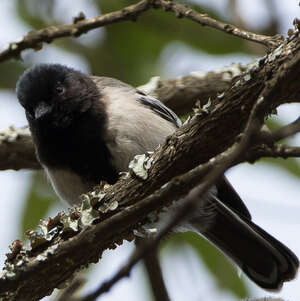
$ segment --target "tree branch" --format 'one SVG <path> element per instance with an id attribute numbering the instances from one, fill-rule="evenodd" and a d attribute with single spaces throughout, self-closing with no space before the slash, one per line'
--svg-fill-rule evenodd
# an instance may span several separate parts
<path id="1" fill-rule="evenodd" d="M 170 301 L 170 300 L 166 286 L 164 281 L 159 258 L 159 249 L 160 248 L 156 247 L 151 250 L 152 251 L 147 252 L 143 258 L 143 261 L 145 266 L 149 281 L 150 282 L 153 294 L 156 301 Z M 143 245 L 144 239 L 141 239 L 137 238 L 135 239 L 137 248 L 138 248 Z"/>
<path id="2" fill-rule="evenodd" d="M 300 132 L 300 118 L 285 126 L 284 126 L 277 130 L 272 132 L 261 130 L 254 138 L 252 147 L 245 153 L 245 157 L 242 159 L 252 163 L 263 157 L 282 158 L 286 159 L 290 157 L 300 157 L 300 147 L 292 147 L 287 145 L 276 143 L 281 140 L 289 137 L 295 134 Z"/>
<path id="3" fill-rule="evenodd" d="M 0 131 L 0 170 L 12 169 L 17 170 L 26 168 L 31 169 L 37 169 L 41 168 L 36 158 L 33 144 L 29 129 L 25 128 L 16 129 L 12 126 L 7 129 Z"/>
<path id="4" fill-rule="evenodd" d="M 82 278 L 76 278 L 70 285 L 70 286 L 65 289 L 60 295 L 57 299 L 56 301 L 81 301 L 81 299 L 77 297 L 74 296 L 79 290 L 86 282 L 86 280 Z"/>
<path id="5" fill-rule="evenodd" d="M 10 43 L 7 48 L 0 52 L 0 63 L 10 58 L 19 58 L 22 51 L 26 49 L 40 49 L 43 42 L 50 43 L 56 39 L 64 37 L 77 37 L 93 29 L 101 27 L 118 22 L 130 20 L 135 21 L 138 16 L 150 8 L 151 1 L 147 0 L 143 0 L 135 4 L 118 11 L 113 12 L 90 19 L 77 21 L 75 18 L 73 24 L 52 26 L 36 31 L 32 31 L 17 41 Z"/>
<path id="6" fill-rule="evenodd" d="M 56 39 L 66 37 L 77 37 L 91 30 L 102 27 L 107 25 L 130 20 L 134 21 L 143 13 L 153 7 L 162 9 L 166 11 L 172 11 L 178 17 L 185 17 L 194 21 L 203 26 L 208 26 L 235 36 L 255 42 L 263 45 L 270 51 L 276 48 L 284 41 L 282 35 L 270 36 L 261 35 L 240 29 L 233 25 L 221 22 L 209 17 L 205 14 L 201 14 L 192 9 L 178 3 L 167 0 L 142 0 L 136 4 L 131 5 L 120 10 L 89 19 L 74 18 L 73 24 L 51 26 L 35 31 L 31 31 L 20 39 L 9 44 L 5 49 L 0 52 L 0 63 L 11 58 L 19 59 L 22 52 L 26 49 L 32 49 L 39 50 L 44 42 L 49 43 Z"/>
<path id="7" fill-rule="evenodd" d="M 227 24 L 209 17 L 207 14 L 201 14 L 194 10 L 182 4 L 177 3 L 169 0 L 154 0 L 153 2 L 155 7 L 164 9 L 166 11 L 170 11 L 174 13 L 178 18 L 183 17 L 190 19 L 194 21 L 203 26 L 208 26 L 213 28 L 238 37 L 263 45 L 267 48 L 268 51 L 271 51 L 278 47 L 283 41 L 284 39 L 281 35 L 269 36 L 262 35 L 250 32 L 239 28 L 231 24 Z"/>
<path id="8" fill-rule="evenodd" d="M 298 119 L 286 126 L 282 127 L 279 129 L 275 131 L 270 134 L 272 139 L 275 141 L 279 141 L 285 138 L 300 132 L 300 116 Z"/>
<path id="9" fill-rule="evenodd" d="M 253 67 L 254 63 L 247 65 L 233 64 L 215 71 L 205 72 L 193 72 L 186 76 L 180 77 L 176 79 L 161 80 L 157 77 L 152 78 L 149 82 L 142 86 L 138 87 L 141 90 L 156 97 L 177 113 L 180 116 L 191 112 L 197 100 L 201 100 L 201 104 L 204 105 L 211 98 L 216 98 L 218 95 L 222 100 L 222 94 L 230 87 L 232 79 Z"/>
<path id="10" fill-rule="evenodd" d="M 161 269 L 158 255 L 158 251 L 156 247 L 156 250 L 154 250 L 145 255 L 143 259 L 144 259 L 144 264 L 146 268 L 147 274 L 150 281 L 151 286 L 154 297 L 156 301 L 170 301 L 170 299 L 166 288 Z"/>
<path id="11" fill-rule="evenodd" d="M 278 144 L 270 146 L 266 144 L 260 144 L 262 145 L 255 146 L 250 149 L 245 155 L 244 160 L 249 161 L 247 162 L 253 163 L 261 158 L 268 158 L 266 157 L 275 158 L 281 158 L 285 159 L 294 157 L 299 158 L 300 156 L 300 147 L 293 147 L 281 144 Z"/>

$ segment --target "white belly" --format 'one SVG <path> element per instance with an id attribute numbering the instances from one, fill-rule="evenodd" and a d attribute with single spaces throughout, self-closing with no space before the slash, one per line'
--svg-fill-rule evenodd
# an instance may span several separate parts
<path id="1" fill-rule="evenodd" d="M 60 199 L 66 202 L 70 205 L 79 204 L 80 202 L 79 196 L 84 193 L 88 192 L 92 188 L 87 184 L 83 183 L 83 182 L 79 176 L 75 174 L 70 171 L 61 169 L 50 169 L 44 166 L 47 175 L 55 191 L 59 195 Z"/>

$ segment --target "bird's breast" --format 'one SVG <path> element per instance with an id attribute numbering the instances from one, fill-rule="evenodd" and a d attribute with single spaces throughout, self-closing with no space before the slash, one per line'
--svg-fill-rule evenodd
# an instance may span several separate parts
<path id="1" fill-rule="evenodd" d="M 85 181 L 77 174 L 71 171 L 66 169 L 62 169 L 48 168 L 44 166 L 47 175 L 55 191 L 60 198 L 60 199 L 64 201 L 70 205 L 72 205 L 80 203 L 79 195 L 87 192 L 93 188 L 93 184 Z"/>

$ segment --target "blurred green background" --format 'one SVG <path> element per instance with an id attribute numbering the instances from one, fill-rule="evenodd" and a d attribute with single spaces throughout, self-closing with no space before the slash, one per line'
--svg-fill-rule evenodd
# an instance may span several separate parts
<path id="1" fill-rule="evenodd" d="M 0 72 L 1 76 L 0 87 L 3 91 L 13 91 L 18 78 L 25 69 L 38 62 L 55 62 L 56 52 L 61 57 L 65 57 L 67 62 L 74 60 L 73 66 L 79 68 L 84 66 L 85 70 L 91 74 L 115 77 L 130 84 L 136 86 L 146 83 L 152 76 L 159 75 L 165 78 L 183 74 L 201 67 L 201 61 L 194 62 L 203 56 L 208 55 L 209 60 L 220 62 L 225 65 L 240 61 L 245 62 L 265 53 L 261 47 L 212 29 L 204 27 L 185 19 L 177 19 L 173 14 L 164 12 L 160 10 L 151 10 L 144 14 L 135 22 L 123 22 L 95 30 L 78 38 L 67 38 L 56 40 L 50 45 L 45 44 L 40 51 L 26 50 L 22 55 L 22 60 L 18 61 L 11 60 L 0 65 Z M 64 24 L 72 22 L 72 18 L 78 15 L 82 10 L 88 18 L 120 9 L 136 1 L 114 0 L 80 1 L 76 4 L 69 0 L 61 1 L 19 0 L 10 2 L 11 9 L 15 12 L 16 19 L 9 22 L 18 22 L 19 26 L 24 28 L 23 35 L 29 30 L 36 30 L 55 24 Z M 249 294 L 249 285 L 245 283 L 245 278 L 240 278 L 235 269 L 222 254 L 204 240 L 191 233 L 173 235 L 164 242 L 162 248 L 163 257 L 182 248 L 190 248 L 195 256 L 201 261 L 212 279 L 216 290 L 222 291 L 234 298 L 246 298 Z M 266 34 L 274 34 L 282 31 L 281 16 L 277 5 L 277 12 L 273 9 L 269 10 L 270 1 L 260 1 L 260 6 L 264 11 L 267 7 L 266 20 L 257 24 L 248 23 L 242 12 L 242 6 L 236 1 L 220 1 L 223 5 L 211 3 L 207 1 L 183 1 L 200 12 L 204 12 L 217 19 L 232 23 Z M 40 218 L 46 217 L 57 210 L 57 198 L 52 191 L 44 176 L 39 172 L 31 174 L 31 181 L 25 197 L 19 231 L 22 236 L 25 231 L 36 226 Z M 292 159 L 287 160 L 263 160 L 262 164 L 273 165 L 289 173 L 296 178 L 300 179 L 300 168 L 299 161 Z M 277 117 L 268 121 L 268 125 L 271 129 L 278 128 L 282 121 Z M 178 61 L 178 56 L 185 51 L 183 62 Z M 148 300 L 151 300 L 151 292 L 147 291 Z M 176 63 L 181 67 L 176 70 Z"/>

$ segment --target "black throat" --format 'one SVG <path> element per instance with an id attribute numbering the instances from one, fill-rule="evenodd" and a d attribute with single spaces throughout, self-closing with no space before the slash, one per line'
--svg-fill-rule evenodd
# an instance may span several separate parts
<path id="1" fill-rule="evenodd" d="M 49 123 L 37 124 L 30 124 L 31 129 L 35 143 L 38 157 L 42 164 L 49 168 L 62 169 L 67 169 L 75 173 L 81 177 L 83 181 L 94 185 L 98 184 L 103 180 L 111 184 L 116 182 L 119 175 L 111 163 L 111 155 L 103 139 L 107 120 L 104 110 L 96 110 L 92 108 L 78 117 L 67 128 L 58 128 L 49 126 Z"/>

